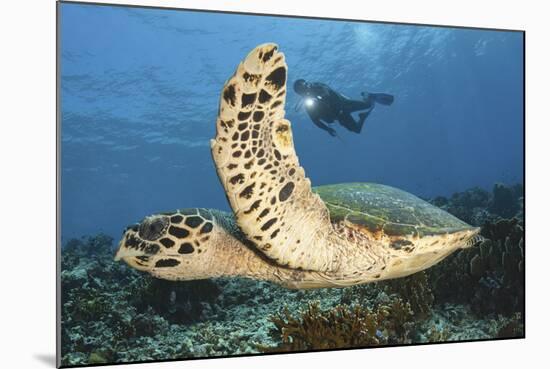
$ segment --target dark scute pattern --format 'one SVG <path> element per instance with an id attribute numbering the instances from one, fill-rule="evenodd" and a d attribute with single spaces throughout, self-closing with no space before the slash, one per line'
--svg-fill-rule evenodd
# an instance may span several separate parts
<path id="1" fill-rule="evenodd" d="M 244 211 L 245 214 L 249 214 L 253 211 L 257 210 L 259 207 L 261 203 L 261 200 L 256 200 L 250 207 L 248 210 Z"/>
<path id="2" fill-rule="evenodd" d="M 194 252 L 194 247 L 189 243 L 183 243 L 180 247 L 178 251 L 179 254 L 190 254 Z"/>
<path id="3" fill-rule="evenodd" d="M 184 218 L 180 215 L 175 215 L 170 218 L 170 221 L 173 223 L 180 223 L 183 219 Z"/>
<path id="4" fill-rule="evenodd" d="M 272 96 L 266 91 L 262 89 L 260 92 L 259 97 L 259 102 L 263 104 L 270 101 L 272 98 Z"/>
<path id="5" fill-rule="evenodd" d="M 240 194 L 239 196 L 242 198 L 245 198 L 250 199 L 253 194 L 253 190 L 255 186 L 256 183 L 254 181 L 253 183 L 246 187 L 245 188 Z"/>
<path id="6" fill-rule="evenodd" d="M 279 195 L 279 201 L 282 201 L 280 202 L 287 200 L 291 195 L 295 187 L 294 182 L 289 182 L 280 190 Z"/>
<path id="7" fill-rule="evenodd" d="M 273 109 L 277 107 L 283 103 L 279 100 L 278 100 L 274 102 L 271 106 L 272 110 Z"/>
<path id="8" fill-rule="evenodd" d="M 235 87 L 234 85 L 230 85 L 224 90 L 223 97 L 226 102 L 232 106 L 235 106 L 236 96 Z"/>
<path id="9" fill-rule="evenodd" d="M 261 228 L 262 231 L 265 231 L 269 229 L 277 220 L 277 218 L 276 217 L 267 221 Z"/>
<path id="10" fill-rule="evenodd" d="M 280 231 L 280 229 L 276 229 L 270 236 L 271 239 L 275 238 Z"/>
<path id="11" fill-rule="evenodd" d="M 255 93 L 253 94 L 243 94 L 242 97 L 242 107 L 245 107 L 254 103 L 256 98 L 256 94 Z"/>
<path id="12" fill-rule="evenodd" d="M 168 238 L 164 238 L 159 241 L 163 246 L 165 246 L 167 248 L 173 247 L 175 243 L 175 242 Z"/>
<path id="13" fill-rule="evenodd" d="M 278 89 L 284 86 L 284 85 L 286 81 L 286 70 L 284 67 L 280 67 L 276 69 L 265 79 L 274 85 Z"/>
<path id="14" fill-rule="evenodd" d="M 135 248 L 137 249 L 140 243 L 138 240 L 135 236 L 131 235 L 126 241 L 125 243 L 126 247 L 131 248 L 129 249 Z"/>
<path id="15" fill-rule="evenodd" d="M 253 115 L 253 119 L 255 122 L 259 122 L 263 119 L 264 115 L 264 112 L 260 111 L 255 111 Z"/>
<path id="16" fill-rule="evenodd" d="M 270 210 L 270 208 L 265 208 L 259 215 L 258 217 L 261 218 L 265 217 L 269 212 Z"/>
<path id="17" fill-rule="evenodd" d="M 275 46 L 273 49 L 267 52 L 262 56 L 261 57 L 263 62 L 266 62 L 270 60 L 274 53 L 276 49 Z"/>
<path id="18" fill-rule="evenodd" d="M 173 267 L 179 265 L 180 263 L 178 260 L 174 259 L 162 259 L 158 261 L 157 261 L 155 265 L 155 267 L 159 268 L 168 267 Z"/>
<path id="19" fill-rule="evenodd" d="M 190 227 L 193 228 L 197 228 L 201 223 L 202 225 L 203 219 L 197 216 L 191 216 L 193 217 L 189 217 L 185 220 L 185 224 Z"/>
<path id="20" fill-rule="evenodd" d="M 160 249 L 160 247 L 156 244 L 149 244 L 145 247 L 144 251 L 149 255 L 155 255 Z"/>
<path id="21" fill-rule="evenodd" d="M 197 212 L 196 208 L 188 208 L 186 209 L 180 210 L 180 213 L 184 215 L 195 215 Z"/>
<path id="22" fill-rule="evenodd" d="M 171 226 L 169 229 L 169 233 L 174 236 L 181 239 L 187 237 L 189 234 L 189 232 L 185 229 L 177 227 Z"/>
<path id="23" fill-rule="evenodd" d="M 238 119 L 242 121 L 248 119 L 250 116 L 252 112 L 239 112 L 238 115 Z"/>
<path id="24" fill-rule="evenodd" d="M 204 224 L 201 229 L 200 232 L 202 234 L 211 232 L 213 228 L 213 224 L 209 222 L 208 222 Z"/>
<path id="25" fill-rule="evenodd" d="M 241 173 L 240 173 L 229 179 L 229 180 L 231 184 L 236 185 L 238 183 L 244 183 L 244 175 Z"/>

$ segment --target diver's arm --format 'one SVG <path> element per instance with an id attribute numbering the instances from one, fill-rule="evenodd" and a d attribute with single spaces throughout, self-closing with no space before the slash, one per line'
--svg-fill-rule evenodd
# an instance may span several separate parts
<path id="1" fill-rule="evenodd" d="M 324 123 L 317 117 L 313 116 L 310 114 L 309 114 L 311 119 L 316 126 L 326 131 L 332 136 L 336 136 L 336 131 L 333 129 L 329 127 Z"/>

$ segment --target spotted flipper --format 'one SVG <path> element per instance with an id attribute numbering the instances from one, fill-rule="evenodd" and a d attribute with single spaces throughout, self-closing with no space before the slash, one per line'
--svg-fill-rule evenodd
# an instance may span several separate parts
<path id="1" fill-rule="evenodd" d="M 284 119 L 287 69 L 284 56 L 274 44 L 264 44 L 255 48 L 238 67 L 236 73 L 225 84 L 221 94 L 216 137 L 211 142 L 211 149 L 219 177 L 223 185 L 239 226 L 249 240 L 266 256 L 280 265 L 317 271 L 328 271 L 334 269 L 333 255 L 335 251 L 331 248 L 327 237 L 332 231 L 328 210 L 318 195 L 312 192 L 310 182 L 299 163 L 294 148 L 290 121 Z"/>

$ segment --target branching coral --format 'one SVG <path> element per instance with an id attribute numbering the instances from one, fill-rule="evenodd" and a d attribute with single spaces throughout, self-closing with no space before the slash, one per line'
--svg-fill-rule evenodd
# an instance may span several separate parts
<path id="1" fill-rule="evenodd" d="M 382 331 L 388 342 L 394 344 L 400 344 L 411 343 L 410 336 L 412 330 L 417 322 L 412 319 L 417 317 L 415 313 L 411 308 L 411 305 L 407 302 L 397 297 L 395 297 L 390 300 L 389 304 L 382 308 L 387 312 L 386 320 L 382 324 L 383 328 Z"/>
<path id="2" fill-rule="evenodd" d="M 339 305 L 328 311 L 322 311 L 317 302 L 311 303 L 301 313 L 299 317 L 295 317 L 286 309 L 270 318 L 275 327 L 272 333 L 275 337 L 280 338 L 281 342 L 276 348 L 263 348 L 264 351 L 298 351 L 303 350 L 374 346 L 401 341 L 408 332 L 408 325 L 413 314 L 408 303 L 404 303 L 401 299 L 393 298 L 388 305 L 382 305 L 372 309 L 359 305 L 349 306 Z"/>
<path id="3" fill-rule="evenodd" d="M 434 290 L 436 301 L 452 301 L 470 304 L 474 312 L 484 315 L 488 313 L 501 314 L 510 314 L 514 312 L 523 312 L 524 288 L 524 254 L 523 227 L 520 220 L 514 219 L 502 219 L 495 222 L 486 222 L 482 228 L 482 234 L 487 238 L 479 246 L 463 250 L 448 258 L 428 271 Z"/>
<path id="4" fill-rule="evenodd" d="M 407 302 L 408 302 L 417 319 L 422 319 L 429 316 L 434 300 L 434 296 L 431 289 L 426 272 L 419 272 L 405 278 L 396 279 L 383 282 L 384 288 L 388 294 L 396 293 Z"/>
<path id="5" fill-rule="evenodd" d="M 274 351 L 292 351 L 352 347 L 378 345 L 382 342 L 377 336 L 377 329 L 379 322 L 385 318 L 386 310 L 380 310 L 373 312 L 357 305 L 350 309 L 340 305 L 333 309 L 325 312 L 321 311 L 318 303 L 312 303 L 307 306 L 306 311 L 302 312 L 301 317 L 295 318 L 286 308 L 280 313 L 271 317 L 282 342 Z"/>

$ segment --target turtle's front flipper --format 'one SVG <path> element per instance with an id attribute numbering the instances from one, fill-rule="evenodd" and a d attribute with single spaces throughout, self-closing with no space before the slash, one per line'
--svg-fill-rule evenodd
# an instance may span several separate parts
<path id="1" fill-rule="evenodd" d="M 290 122 L 284 118 L 287 69 L 284 57 L 275 44 L 264 44 L 255 48 L 238 67 L 233 77 L 226 82 L 221 94 L 216 137 L 211 143 L 211 149 L 219 177 L 223 185 L 239 226 L 247 237 L 266 256 L 280 265 L 317 271 L 330 271 L 336 268 L 337 260 L 335 248 L 329 246 L 329 233 L 333 232 L 327 208 L 320 198 L 311 191 L 311 185 L 299 163 L 294 149 Z"/>

